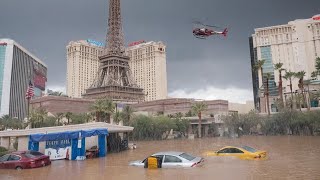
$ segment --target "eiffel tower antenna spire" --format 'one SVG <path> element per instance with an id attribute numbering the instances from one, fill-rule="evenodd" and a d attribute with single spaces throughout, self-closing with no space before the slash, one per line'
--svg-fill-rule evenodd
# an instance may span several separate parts
<path id="1" fill-rule="evenodd" d="M 107 53 L 109 55 L 124 55 L 125 49 L 124 41 L 124 37 L 122 27 L 121 7 L 120 0 L 109 0 L 109 11 L 108 26 L 108 30 L 106 39 Z"/>

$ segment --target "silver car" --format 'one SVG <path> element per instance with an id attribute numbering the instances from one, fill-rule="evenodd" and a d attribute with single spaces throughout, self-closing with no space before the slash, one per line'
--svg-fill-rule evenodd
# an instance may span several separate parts
<path id="1" fill-rule="evenodd" d="M 151 156 L 159 158 L 162 160 L 162 168 L 166 168 L 183 167 L 194 167 L 203 164 L 204 160 L 203 158 L 199 157 L 195 157 L 189 154 L 182 152 L 169 151 L 167 152 L 159 152 L 152 155 Z M 144 164 L 146 159 L 142 160 L 139 160 L 130 162 L 129 165 L 134 166 L 144 167 Z"/>

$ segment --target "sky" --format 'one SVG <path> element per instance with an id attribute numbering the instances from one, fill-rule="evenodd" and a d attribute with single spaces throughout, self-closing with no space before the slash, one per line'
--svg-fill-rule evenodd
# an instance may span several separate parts
<path id="1" fill-rule="evenodd" d="M 154 41 L 163 41 L 167 47 L 167 68 L 168 96 L 173 97 L 180 97 L 202 99 L 224 99 L 234 102 L 243 103 L 248 100 L 253 100 L 249 48 L 248 37 L 253 33 L 255 28 L 284 24 L 292 20 L 309 18 L 320 13 L 320 0 L 179 0 L 122 0 L 122 18 L 126 44 L 130 42 L 139 40 Z M 106 36 L 108 12 L 108 0 L 56 0 L 52 1 L 44 0 L 30 0 L 26 1 L 16 0 L 0 0 L 0 38 L 8 38 L 13 39 L 43 61 L 48 66 L 48 77 L 47 88 L 55 90 L 65 91 L 66 81 L 66 46 L 68 42 L 84 39 L 92 39 L 103 42 Z M 203 41 L 192 36 L 193 20 L 199 20 L 216 26 L 229 28 L 229 33 L 227 38 L 215 36 Z"/>

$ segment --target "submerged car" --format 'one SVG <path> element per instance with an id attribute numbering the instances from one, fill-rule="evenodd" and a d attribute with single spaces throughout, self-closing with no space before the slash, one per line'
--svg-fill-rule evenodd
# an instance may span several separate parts
<path id="1" fill-rule="evenodd" d="M 47 156 L 39 152 L 35 151 L 20 151 L 18 152 L 13 152 L 9 154 L 4 155 L 1 157 L 0 158 L 0 169 L 16 169 L 18 170 L 32 168 L 40 167 L 50 165 L 51 163 L 49 156 Z"/>
<path id="2" fill-rule="evenodd" d="M 200 157 L 195 157 L 191 155 L 184 152 L 181 152 L 170 151 L 166 152 L 159 152 L 152 155 L 151 156 L 151 157 L 155 157 L 160 159 L 162 166 L 162 168 L 168 168 L 173 167 L 171 168 L 178 167 L 194 167 L 199 166 L 204 163 L 204 159 Z M 141 160 L 133 161 L 129 163 L 129 165 L 134 166 L 145 167 L 145 162 L 147 159 L 147 158 L 143 160 Z"/>
<path id="3" fill-rule="evenodd" d="M 230 146 L 226 146 L 217 151 L 208 151 L 204 153 L 207 156 L 230 156 L 237 157 L 241 159 L 261 159 L 266 158 L 267 153 L 266 152 L 266 151 L 257 150 L 253 148 L 248 146 L 238 147 Z"/>

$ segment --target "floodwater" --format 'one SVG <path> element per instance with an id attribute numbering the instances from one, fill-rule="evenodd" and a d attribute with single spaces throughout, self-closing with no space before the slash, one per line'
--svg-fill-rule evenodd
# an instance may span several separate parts
<path id="1" fill-rule="evenodd" d="M 234 139 L 224 138 L 209 138 L 190 140 L 147 141 L 141 142 L 137 142 L 137 149 L 125 151 L 120 153 L 108 154 L 106 158 L 90 159 L 83 161 L 64 161 L 66 160 L 53 161 L 51 166 L 40 168 L 20 171 L 12 170 L 0 170 L 0 179 L 29 180 L 43 179 L 56 180 L 63 180 L 67 179 L 74 180 L 79 180 L 116 179 L 122 180 L 161 179 L 193 179 L 197 180 L 214 179 L 235 179 L 239 180 L 246 179 L 295 179 L 320 180 L 320 137 L 279 136 L 274 137 L 258 136 L 248 136 Z M 177 151 L 183 151 L 200 156 L 205 151 L 218 149 L 227 145 L 248 145 L 261 150 L 266 150 L 268 153 L 268 159 L 264 160 L 243 160 L 227 157 L 205 157 L 205 164 L 200 167 L 184 169 L 147 169 L 128 166 L 129 161 L 142 159 L 156 152 L 172 150 Z"/>

